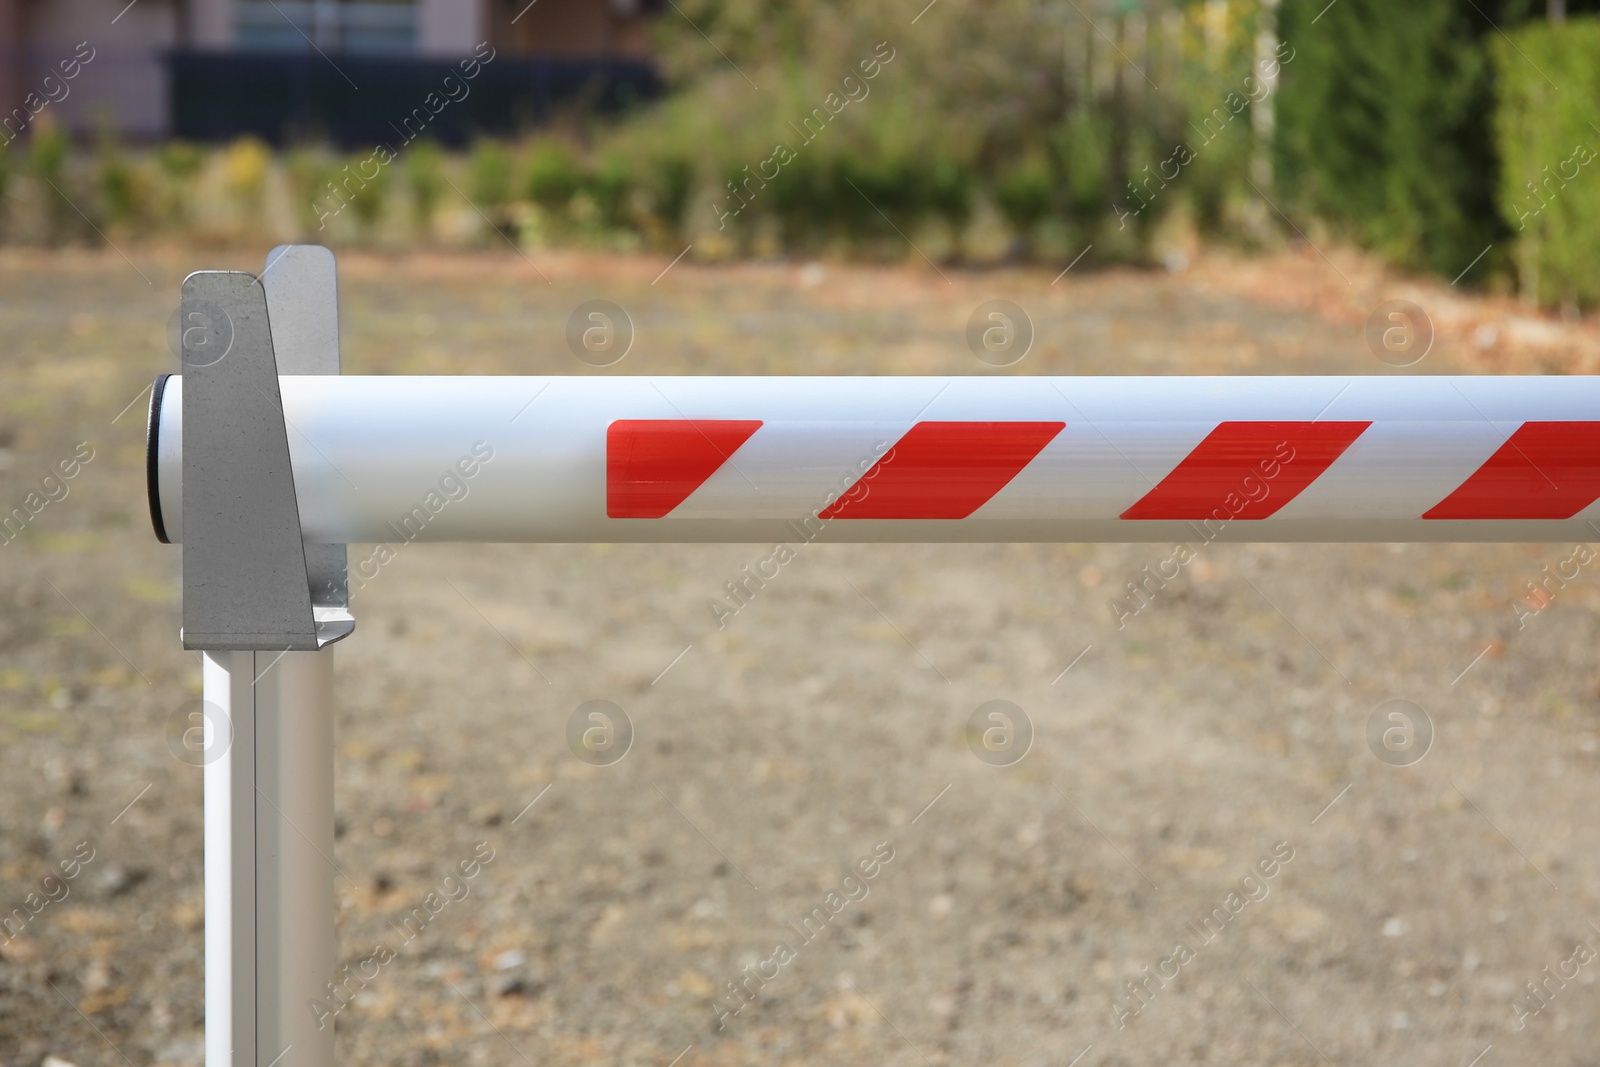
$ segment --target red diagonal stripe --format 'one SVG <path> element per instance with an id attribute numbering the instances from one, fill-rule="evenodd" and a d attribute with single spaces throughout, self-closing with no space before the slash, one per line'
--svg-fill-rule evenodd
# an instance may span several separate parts
<path id="1" fill-rule="evenodd" d="M 762 424 L 761 420 L 616 420 L 607 429 L 607 515 L 612 518 L 659 518 L 668 514 L 717 471 Z"/>
<path id="2" fill-rule="evenodd" d="M 1423 515 L 1424 519 L 1569 519 L 1600 497 L 1600 421 L 1529 421 L 1520 426 L 1488 460 L 1445 499 Z"/>
<path id="3" fill-rule="evenodd" d="M 1367 428 L 1371 422 L 1259 422 L 1233 421 L 1220 423 L 1162 482 L 1120 516 L 1124 519 L 1181 520 L 1215 518 L 1262 519 L 1274 514 L 1319 477 Z"/>
<path id="4" fill-rule="evenodd" d="M 821 519 L 963 519 L 993 497 L 1065 427 L 1064 422 L 983 422 L 927 421 L 917 423 L 840 499 L 818 514 Z"/>

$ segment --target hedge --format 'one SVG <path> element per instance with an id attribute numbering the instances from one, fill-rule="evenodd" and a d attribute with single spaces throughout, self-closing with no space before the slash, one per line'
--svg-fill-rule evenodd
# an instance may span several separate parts
<path id="1" fill-rule="evenodd" d="M 1501 161 L 1498 206 L 1515 233 L 1514 257 L 1522 293 L 1538 302 L 1576 307 L 1600 304 L 1600 127 L 1600 19 L 1583 18 L 1560 25 L 1531 24 L 1514 31 L 1508 38 L 1491 42 L 1491 55 L 1499 83 L 1494 125 Z"/>

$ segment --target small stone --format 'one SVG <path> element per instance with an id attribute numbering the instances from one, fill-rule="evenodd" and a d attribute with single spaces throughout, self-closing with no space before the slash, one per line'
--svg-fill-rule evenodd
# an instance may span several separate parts
<path id="1" fill-rule="evenodd" d="M 105 870 L 102 876 L 102 884 L 110 896 L 120 896 L 134 889 L 148 878 L 150 873 L 147 869 L 136 867 L 128 868 L 114 864 Z"/>
<path id="2" fill-rule="evenodd" d="M 1399 937 L 1405 934 L 1407 930 L 1406 922 L 1399 917 L 1391 917 L 1384 922 L 1382 929 L 1383 936 L 1392 937 Z"/>
<path id="3" fill-rule="evenodd" d="M 93 993 L 103 992 L 111 988 L 113 981 L 112 971 L 109 962 L 103 959 L 97 959 L 91 962 L 85 973 L 83 980 L 84 992 Z"/>
<path id="4" fill-rule="evenodd" d="M 494 995 L 502 997 L 515 996 L 530 996 L 530 989 L 527 980 L 519 975 L 499 976 L 491 985 Z"/>
<path id="5" fill-rule="evenodd" d="M 512 949 L 501 953 L 494 957 L 493 964 L 497 970 L 505 971 L 521 966 L 526 962 L 526 953 L 519 949 Z"/>

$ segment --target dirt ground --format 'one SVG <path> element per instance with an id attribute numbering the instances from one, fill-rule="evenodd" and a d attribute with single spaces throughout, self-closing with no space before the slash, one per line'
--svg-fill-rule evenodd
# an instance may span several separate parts
<path id="1" fill-rule="evenodd" d="M 341 1064 L 901 1065 L 1380 1064 L 1579 1067 L 1600 1062 L 1600 822 L 1600 690 L 1595 669 L 1600 597 L 1587 569 L 1550 600 L 1526 601 L 1525 587 L 1573 556 L 1574 546 L 1210 546 L 1158 600 L 1119 630 L 1105 601 L 1163 546 L 810 546 L 720 631 L 705 603 L 770 545 L 415 547 L 406 548 L 356 599 L 357 634 L 339 647 L 337 892 L 340 960 L 357 964 L 464 859 L 494 858 L 337 1016 Z M 0 1065 L 199 1064 L 202 1020 L 201 777 L 168 751 L 167 720 L 199 691 L 197 658 L 178 647 L 177 550 L 155 543 L 144 509 L 142 388 L 171 363 L 165 327 L 188 269 L 259 266 L 261 250 L 0 253 L 0 504 L 8 511 L 76 455 L 75 477 L 0 554 L 0 909 L 29 918 L 0 948 Z M 614 373 L 1025 374 L 1578 372 L 1600 364 L 1595 324 L 1549 321 L 1445 285 L 1390 278 L 1363 259 L 1306 255 L 1202 260 L 1181 273 L 1013 271 L 680 263 L 654 282 L 667 257 L 342 257 L 346 373 L 585 373 L 562 340 L 568 313 L 584 299 L 607 298 L 629 309 L 639 338 Z M 1403 371 L 1377 361 L 1362 338 L 1368 310 L 1390 297 L 1416 300 L 1439 328 L 1427 358 Z M 965 348 L 966 316 L 989 298 L 1013 299 L 1033 317 L 1038 341 L 1015 368 L 990 369 Z M 628 756 L 609 766 L 586 766 L 567 749 L 568 716 L 591 698 L 616 702 L 636 730 Z M 1005 767 L 975 757 L 964 726 L 991 699 L 1014 702 L 1036 734 L 1027 756 Z M 1414 701 L 1435 733 L 1421 761 L 1380 760 L 1368 743 L 1369 719 L 1389 700 Z M 68 894 L 34 912 L 25 903 L 66 862 Z M 759 972 L 759 996 L 739 1011 L 729 983 Z M 808 942 L 796 928 L 819 908 L 830 921 Z"/>

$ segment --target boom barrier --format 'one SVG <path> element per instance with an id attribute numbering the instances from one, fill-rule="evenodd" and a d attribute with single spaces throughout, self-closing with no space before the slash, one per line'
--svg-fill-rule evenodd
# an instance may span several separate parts
<path id="1" fill-rule="evenodd" d="M 1537 541 L 1587 537 L 1600 495 L 1600 379 L 1583 377 L 1158 378 L 298 377 L 281 378 L 282 409 L 303 534 L 309 542 L 717 542 L 782 540 L 807 524 L 842 542 L 1157 541 L 1195 536 L 1195 523 L 1238 541 Z M 183 379 L 171 378 L 157 396 L 155 488 L 156 519 L 171 541 L 183 540 Z"/>
<path id="2" fill-rule="evenodd" d="M 334 1027 L 314 1009 L 334 975 L 331 644 L 352 632 L 345 544 L 358 542 L 710 542 L 818 540 L 876 542 L 1410 541 L 1415 542 L 1589 540 L 1600 517 L 1600 378 L 1590 377 L 554 377 L 339 377 L 335 262 L 326 248 L 292 245 L 274 250 L 262 275 L 202 271 L 183 284 L 181 375 L 162 376 L 152 393 L 147 467 L 152 518 L 158 538 L 183 545 L 183 646 L 202 651 L 205 708 L 206 1054 L 207 1067 L 270 1067 L 292 1046 L 296 1065 L 332 1067 Z"/>

